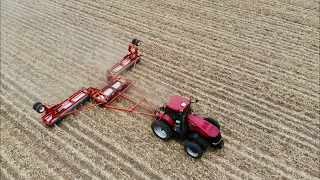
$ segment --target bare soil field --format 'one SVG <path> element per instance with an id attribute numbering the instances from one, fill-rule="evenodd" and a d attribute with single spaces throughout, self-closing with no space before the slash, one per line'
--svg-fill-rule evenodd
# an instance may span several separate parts
<path id="1" fill-rule="evenodd" d="M 156 1 L 138 0 L 119 1 L 93 0 L 1 0 L 1 179 L 224 179 L 320 179 L 319 109 L 319 0 L 249 0 L 241 1 L 225 0 L 219 1 L 199 0 L 160 0 Z M 68 117 L 58 126 L 51 128 L 46 127 L 32 107 L 35 100 L 49 103 L 60 102 L 83 87 L 104 87 L 104 72 L 124 56 L 132 37 L 143 40 L 141 48 L 143 58 L 135 70 L 135 83 L 155 106 L 161 106 L 173 92 L 180 91 L 184 96 L 198 99 L 199 103 L 193 106 L 196 113 L 204 117 L 210 116 L 220 121 L 225 147 L 221 150 L 208 150 L 200 160 L 191 159 L 184 151 L 183 144 L 175 141 L 164 142 L 153 135 L 150 125 L 153 119 L 147 116 L 136 115 L 100 108 L 93 108 Z"/>

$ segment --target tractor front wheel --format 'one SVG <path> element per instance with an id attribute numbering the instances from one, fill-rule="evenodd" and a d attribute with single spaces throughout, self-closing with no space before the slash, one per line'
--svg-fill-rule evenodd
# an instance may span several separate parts
<path id="1" fill-rule="evenodd" d="M 202 156 L 204 152 L 200 146 L 196 143 L 191 141 L 187 141 L 185 144 L 185 150 L 189 156 L 190 155 L 192 157 L 197 159 L 202 157 Z"/>
<path id="2" fill-rule="evenodd" d="M 201 147 L 203 151 L 206 151 L 208 147 L 208 144 L 205 139 L 201 137 L 198 133 L 191 133 L 188 138 L 188 140 L 197 144 Z"/>
<path id="3" fill-rule="evenodd" d="M 167 123 L 162 120 L 156 120 L 152 122 L 151 127 L 155 135 L 157 136 L 161 139 L 165 140 L 166 141 L 170 139 L 171 139 L 173 134 L 172 129 Z"/>

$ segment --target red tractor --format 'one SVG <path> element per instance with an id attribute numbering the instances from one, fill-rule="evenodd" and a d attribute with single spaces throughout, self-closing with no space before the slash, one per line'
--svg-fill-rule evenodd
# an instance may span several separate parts
<path id="1" fill-rule="evenodd" d="M 138 47 L 140 44 L 140 40 L 134 39 L 128 48 L 128 53 L 122 60 L 107 71 L 107 85 L 101 89 L 95 88 L 84 88 L 75 93 L 60 103 L 51 105 L 38 102 L 33 105 L 33 109 L 40 113 L 44 113 L 42 120 L 47 126 L 53 126 L 61 122 L 68 115 L 96 106 L 101 106 L 107 108 L 128 112 L 146 115 L 150 115 L 156 119 L 151 126 L 154 133 L 160 138 L 164 140 L 168 140 L 174 138 L 177 140 L 187 140 L 185 147 L 186 152 L 193 158 L 201 158 L 204 152 L 209 146 L 221 149 L 224 144 L 220 132 L 220 126 L 217 121 L 211 118 L 201 118 L 192 113 L 191 104 L 195 102 L 180 95 L 173 95 L 168 101 L 165 106 L 161 107 L 159 111 L 155 111 L 153 107 L 147 100 L 140 90 L 133 84 L 131 79 L 119 75 L 129 68 L 134 67 L 140 60 L 141 56 L 138 51 Z M 113 103 L 118 99 L 124 99 L 131 103 L 132 107 L 118 107 Z M 132 99 L 124 94 L 131 89 L 140 94 L 140 99 Z M 96 104 L 80 108 L 85 103 L 91 100 L 95 100 Z"/>
<path id="2" fill-rule="evenodd" d="M 220 127 L 219 123 L 215 120 L 209 117 L 204 119 L 194 114 L 191 108 L 192 101 L 180 95 L 173 95 L 168 101 L 156 114 L 156 120 L 154 120 L 151 126 L 153 131 L 155 135 L 162 139 L 166 141 L 174 138 L 177 140 L 182 140 L 187 139 L 187 140 L 184 146 L 186 151 L 191 157 L 196 158 L 201 158 L 203 154 L 207 149 L 209 144 L 212 147 L 220 149 L 224 146 L 224 142 L 221 137 L 220 131 Z"/>

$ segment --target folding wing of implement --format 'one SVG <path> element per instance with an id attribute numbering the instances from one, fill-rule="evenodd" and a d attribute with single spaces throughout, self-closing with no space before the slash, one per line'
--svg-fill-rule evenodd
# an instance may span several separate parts
<path id="1" fill-rule="evenodd" d="M 122 73 L 130 68 L 135 66 L 135 64 L 140 62 L 140 60 L 141 54 L 140 56 L 138 49 L 139 51 L 140 40 L 134 39 L 133 38 L 132 42 L 133 43 L 128 46 L 128 53 L 123 59 L 108 70 L 107 71 L 107 82 L 111 81 L 113 79 Z"/>
<path id="2" fill-rule="evenodd" d="M 42 117 L 42 121 L 47 125 L 52 126 L 58 123 L 64 119 L 67 115 L 75 113 L 92 107 L 99 106 L 122 111 L 148 115 L 155 116 L 155 110 L 152 106 L 146 99 L 139 89 L 133 84 L 131 80 L 123 76 L 119 76 L 119 74 L 130 68 L 135 66 L 140 60 L 141 56 L 138 51 L 138 46 L 140 45 L 140 41 L 134 38 L 128 48 L 128 54 L 119 62 L 107 71 L 107 79 L 108 85 L 100 89 L 91 87 L 86 89 L 85 88 L 81 89 L 60 103 L 52 105 L 47 104 L 38 102 L 34 103 L 33 108 L 35 110 L 39 113 L 45 113 Z M 121 107 L 114 105 L 116 101 L 120 98 L 127 101 L 131 103 L 131 107 Z M 125 91 L 126 93 L 130 89 L 134 91 L 139 95 L 139 100 L 133 99 L 125 95 Z M 90 101 L 91 100 L 97 103 L 89 106 L 82 107 L 86 102 Z"/>

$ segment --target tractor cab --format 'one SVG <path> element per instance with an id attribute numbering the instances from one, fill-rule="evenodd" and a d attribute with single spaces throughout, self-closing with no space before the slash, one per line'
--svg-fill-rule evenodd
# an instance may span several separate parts
<path id="1" fill-rule="evenodd" d="M 167 102 L 165 105 L 166 106 L 161 109 L 165 112 L 162 114 L 168 118 L 166 119 L 170 119 L 171 124 L 173 127 L 173 131 L 177 140 L 183 140 L 185 137 L 188 130 L 188 129 L 186 125 L 186 119 L 188 115 L 192 113 L 191 107 L 191 103 L 190 99 L 188 99 L 180 95 L 173 95 Z"/>
<path id="2" fill-rule="evenodd" d="M 184 117 L 191 113 L 191 109 L 190 104 L 191 104 L 190 100 L 180 95 L 173 95 L 168 101 L 166 104 L 165 113 L 171 117 L 171 118 L 176 119 L 180 119 L 179 116 L 184 116 Z"/>
<path id="3" fill-rule="evenodd" d="M 188 99 L 178 94 L 177 94 L 170 97 L 165 105 L 166 106 L 161 107 L 156 116 L 158 118 L 166 119 L 167 123 L 171 124 L 170 125 L 174 126 L 176 121 L 181 121 L 190 114 L 192 113 L 191 107 L 191 103 L 190 99 Z"/>

